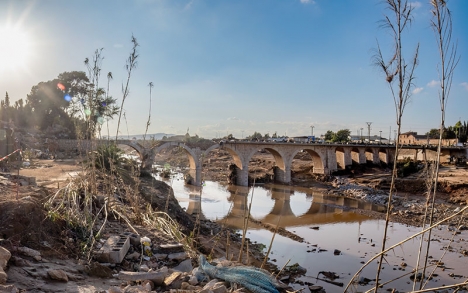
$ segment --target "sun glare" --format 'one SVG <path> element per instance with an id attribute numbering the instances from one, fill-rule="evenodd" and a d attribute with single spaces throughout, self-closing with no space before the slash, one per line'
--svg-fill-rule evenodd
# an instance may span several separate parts
<path id="1" fill-rule="evenodd" d="M 0 72 L 10 71 L 14 71 L 26 67 L 30 56 L 30 39 L 27 33 L 16 27 L 4 26 L 6 27 L 0 27 Z"/>

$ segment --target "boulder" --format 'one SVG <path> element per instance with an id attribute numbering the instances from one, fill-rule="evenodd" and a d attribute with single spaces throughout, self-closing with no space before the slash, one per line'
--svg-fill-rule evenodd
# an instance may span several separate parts
<path id="1" fill-rule="evenodd" d="M 5 248 L 0 246 L 0 269 L 5 270 L 8 262 L 11 257 L 11 253 L 6 249 Z"/>
<path id="2" fill-rule="evenodd" d="M 52 269 L 47 271 L 48 276 L 53 280 L 55 280 L 63 282 L 68 282 L 68 277 L 65 271 L 58 269 Z"/>

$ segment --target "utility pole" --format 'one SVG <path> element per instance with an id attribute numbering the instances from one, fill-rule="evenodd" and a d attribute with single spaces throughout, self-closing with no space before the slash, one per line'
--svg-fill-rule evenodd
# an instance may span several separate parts
<path id="1" fill-rule="evenodd" d="M 311 136 L 313 136 L 313 132 L 314 126 L 312 125 L 310 126 L 311 130 Z"/>
<path id="2" fill-rule="evenodd" d="M 366 123 L 368 126 L 368 138 L 370 144 L 370 134 L 371 126 L 372 122 L 366 122 Z"/>
<path id="3" fill-rule="evenodd" d="M 382 132 L 380 129 L 379 134 L 380 132 L 379 137 L 379 144 L 381 144 L 382 136 Z"/>
<path id="4" fill-rule="evenodd" d="M 363 129 L 361 126 L 360 131 L 360 136 L 361 144 L 363 140 L 362 133 Z"/>
<path id="5" fill-rule="evenodd" d="M 391 141 L 391 125 L 390 127 L 389 134 L 389 138 L 388 143 L 392 142 Z"/>

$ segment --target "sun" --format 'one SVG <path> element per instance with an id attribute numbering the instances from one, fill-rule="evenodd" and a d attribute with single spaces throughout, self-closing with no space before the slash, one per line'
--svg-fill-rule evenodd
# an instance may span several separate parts
<path id="1" fill-rule="evenodd" d="M 0 71 L 14 71 L 26 67 L 28 63 L 31 52 L 31 44 L 29 35 L 24 31 L 17 27 L 9 26 L 0 27 Z"/>

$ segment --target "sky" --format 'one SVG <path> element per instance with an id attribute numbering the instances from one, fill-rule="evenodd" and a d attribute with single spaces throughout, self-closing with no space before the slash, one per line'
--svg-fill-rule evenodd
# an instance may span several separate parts
<path id="1" fill-rule="evenodd" d="M 150 81 L 153 85 L 151 99 L 151 123 L 147 133 L 191 134 L 207 138 L 223 137 L 230 133 L 241 139 L 256 132 L 292 136 L 319 135 L 331 130 L 349 129 L 353 135 L 367 134 L 367 122 L 371 122 L 371 135 L 393 136 L 396 125 L 395 105 L 383 73 L 372 64 L 373 53 L 379 42 L 385 57 L 389 59 L 392 46 L 391 35 L 379 24 L 388 11 L 381 0 L 136 0 L 82 0 L 78 1 L 46 0 L 0 0 L 0 32 L 16 30 L 14 49 L 0 45 L 0 100 L 7 91 L 11 101 L 25 99 L 33 86 L 43 81 L 52 80 L 65 71 L 88 71 L 83 60 L 92 59 L 95 49 L 103 48 L 101 85 L 107 85 L 107 73 L 112 71 L 113 79 L 110 83 L 110 93 L 120 106 L 122 99 L 122 86 L 128 77 L 124 66 L 132 48 L 131 36 L 139 42 L 137 65 L 130 79 L 130 93 L 124 104 L 125 117 L 120 126 L 120 135 L 144 134 L 150 110 Z M 414 20 L 403 40 L 404 56 L 409 62 L 419 42 L 419 64 L 415 72 L 415 86 L 410 102 L 403 113 L 402 131 L 415 131 L 421 134 L 440 125 L 439 79 L 438 68 L 440 63 L 434 34 L 430 25 L 431 16 L 429 0 L 409 1 L 414 8 Z M 468 0 L 449 0 L 448 4 L 453 18 L 453 40 L 457 41 L 460 60 L 454 74 L 446 111 L 446 125 L 453 125 L 459 120 L 468 122 Z M 109 121 L 110 134 L 117 132 L 117 119 Z"/>

